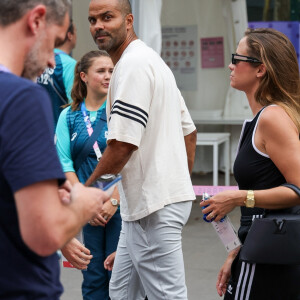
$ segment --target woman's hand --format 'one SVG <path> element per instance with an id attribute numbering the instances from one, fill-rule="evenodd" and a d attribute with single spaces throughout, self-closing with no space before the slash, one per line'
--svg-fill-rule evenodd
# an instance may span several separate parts
<path id="1" fill-rule="evenodd" d="M 101 213 L 98 213 L 94 218 L 89 221 L 89 224 L 92 226 L 103 226 L 103 227 L 107 224 L 107 220 L 103 217 Z M 109 200 L 108 202 L 110 202 Z"/>
<path id="2" fill-rule="evenodd" d="M 109 222 L 109 221 L 115 213 L 117 211 L 118 207 L 119 206 L 116 206 L 112 205 L 111 201 L 107 201 L 102 207 L 102 209 L 100 213 L 107 222 Z"/>
<path id="3" fill-rule="evenodd" d="M 113 205 L 112 205 L 111 201 L 108 201 L 104 203 L 101 210 L 89 223 L 92 226 L 105 226 L 116 212 L 118 207 Z"/>
<path id="4" fill-rule="evenodd" d="M 118 206 L 116 206 L 112 205 L 111 201 L 108 201 L 105 206 L 104 204 L 102 208 L 101 214 L 107 221 L 108 222 L 112 217 L 114 215 L 118 208 Z M 120 205 L 120 195 L 118 190 L 118 186 L 117 188 L 116 186 L 111 196 L 111 198 L 117 199 L 117 200 Z"/>
<path id="5" fill-rule="evenodd" d="M 200 204 L 201 207 L 205 206 L 209 206 L 202 210 L 203 214 L 208 214 L 206 219 L 210 220 L 215 219 L 213 220 L 218 221 L 221 219 L 230 212 L 237 206 L 243 206 L 245 201 L 247 192 L 243 190 L 239 190 L 235 191 L 230 190 L 228 191 L 224 191 L 213 196 L 209 199 L 204 201 L 201 201 Z"/>
<path id="6" fill-rule="evenodd" d="M 90 255 L 90 250 L 85 247 L 75 238 L 72 239 L 72 240 L 61 249 L 61 251 L 65 258 L 76 268 L 80 270 L 84 270 L 87 269 L 87 266 L 90 262 L 92 258 L 92 255 Z"/>
<path id="7" fill-rule="evenodd" d="M 104 262 L 104 268 L 109 271 L 112 271 L 113 267 L 116 254 L 116 251 L 114 252 L 107 257 Z"/>
<path id="8" fill-rule="evenodd" d="M 240 247 L 239 248 L 232 250 L 229 254 L 226 260 L 220 270 L 218 276 L 216 286 L 217 291 L 220 297 L 221 297 L 224 295 L 225 295 L 229 279 L 230 279 L 231 273 L 231 269 L 232 263 L 234 260 L 239 251 Z"/>
<path id="9" fill-rule="evenodd" d="M 111 201 L 108 201 L 104 203 L 101 210 L 89 223 L 90 225 L 95 226 L 105 226 L 115 213 L 117 211 L 118 207 L 119 206 L 116 206 L 112 205 Z M 116 187 L 113 192 L 111 197 L 118 200 L 118 203 L 120 198 L 119 192 L 117 187 Z"/>

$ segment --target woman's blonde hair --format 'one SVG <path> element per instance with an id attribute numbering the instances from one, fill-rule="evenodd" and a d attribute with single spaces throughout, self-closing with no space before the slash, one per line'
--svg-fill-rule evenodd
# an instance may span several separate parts
<path id="1" fill-rule="evenodd" d="M 283 34 L 276 30 L 268 28 L 259 28 L 257 29 L 247 29 L 245 35 L 247 38 L 248 55 L 257 58 L 265 65 L 266 73 L 262 79 L 256 92 L 255 97 L 257 102 L 264 106 L 272 104 L 276 104 L 284 108 L 287 113 L 291 118 L 300 132 L 300 88 L 299 67 L 296 53 L 294 47 L 288 38 Z"/>
<path id="2" fill-rule="evenodd" d="M 78 109 L 79 105 L 83 102 L 87 95 L 87 88 L 85 82 L 83 82 L 80 76 L 81 71 L 87 74 L 87 73 L 89 69 L 93 63 L 94 59 L 100 57 L 110 57 L 108 53 L 106 51 L 102 50 L 94 50 L 96 51 L 91 51 L 85 54 L 77 63 L 75 67 L 74 74 L 74 81 L 71 93 L 71 97 L 73 101 L 71 104 L 71 107 L 72 111 Z"/>

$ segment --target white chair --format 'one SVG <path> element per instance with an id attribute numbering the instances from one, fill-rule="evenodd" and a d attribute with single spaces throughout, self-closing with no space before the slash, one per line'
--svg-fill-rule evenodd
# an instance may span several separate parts
<path id="1" fill-rule="evenodd" d="M 218 185 L 218 162 L 219 150 L 218 148 L 220 144 L 225 143 L 224 155 L 225 173 L 225 185 L 230 185 L 230 154 L 229 149 L 230 137 L 230 133 L 225 132 L 223 133 L 197 133 L 197 141 L 196 145 L 199 146 L 213 146 L 213 185 L 216 186 Z"/>

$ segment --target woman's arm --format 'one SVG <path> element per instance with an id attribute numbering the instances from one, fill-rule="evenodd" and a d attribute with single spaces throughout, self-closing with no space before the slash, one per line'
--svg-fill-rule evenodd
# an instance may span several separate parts
<path id="1" fill-rule="evenodd" d="M 70 133 L 67 122 L 67 114 L 70 108 L 71 107 L 66 107 L 61 113 L 59 117 L 56 129 L 56 147 L 59 158 L 64 172 L 67 174 L 67 172 L 73 172 L 75 175 L 75 170 L 73 165 L 73 161 L 71 155 Z M 71 184 L 72 182 L 72 177 L 71 180 Z"/>
<path id="2" fill-rule="evenodd" d="M 73 186 L 74 184 L 79 182 L 79 180 L 75 172 L 65 172 L 66 177 L 70 182 Z"/>
<path id="3" fill-rule="evenodd" d="M 224 295 L 225 295 L 229 279 L 230 279 L 231 273 L 231 268 L 232 264 L 240 249 L 240 247 L 238 247 L 230 252 L 228 255 L 228 256 L 220 270 L 218 276 L 216 286 L 217 291 L 220 297 Z"/>
<path id="4" fill-rule="evenodd" d="M 281 107 L 277 106 L 273 106 L 265 109 L 261 115 L 257 128 L 254 141 L 258 150 L 268 155 L 285 178 L 287 182 L 300 186 L 300 148 L 299 133 L 291 119 Z M 255 207 L 270 209 L 278 209 L 290 207 L 300 204 L 300 200 L 297 194 L 289 188 L 280 186 L 270 189 L 254 191 Z M 247 190 L 241 190 L 237 191 L 225 191 L 214 196 L 204 203 L 209 206 L 202 213 L 212 213 L 207 219 L 211 219 L 215 216 L 217 216 L 215 220 L 218 221 L 236 206 L 244 206 L 247 195 Z M 204 206 L 203 202 L 199 205 Z"/>

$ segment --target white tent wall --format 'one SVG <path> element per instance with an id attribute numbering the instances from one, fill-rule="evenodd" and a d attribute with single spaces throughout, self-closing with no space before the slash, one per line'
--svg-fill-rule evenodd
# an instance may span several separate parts
<path id="1" fill-rule="evenodd" d="M 163 3 L 161 19 L 162 27 L 167 26 L 173 26 L 177 27 L 182 26 L 197 25 L 198 39 L 194 42 L 197 46 L 197 66 L 196 70 L 197 82 L 197 90 L 193 91 L 181 91 L 189 109 L 201 110 L 223 110 L 225 102 L 225 98 L 228 87 L 229 73 L 226 65 L 229 61 L 230 50 L 226 42 L 226 38 L 224 38 L 224 45 L 225 67 L 213 69 L 201 69 L 200 53 L 200 39 L 205 37 L 226 37 L 227 33 L 227 26 L 222 13 L 223 0 L 209 0 L 211 1 L 188 0 L 184 1 L 180 0 L 163 0 Z"/>
<path id="2" fill-rule="evenodd" d="M 248 26 L 247 12 L 246 1 L 244 0 L 230 1 L 232 0 L 225 0 L 224 3 L 224 16 L 227 21 L 227 28 L 229 33 L 232 29 L 232 33 L 228 35 L 229 44 L 231 53 L 235 53 L 237 45 L 239 41 L 243 36 L 245 31 Z M 223 115 L 227 117 L 232 117 L 244 119 L 252 119 L 252 113 L 247 100 L 245 93 L 232 88 L 229 85 L 226 97 Z M 236 154 L 241 128 L 240 126 L 227 126 L 226 130 L 228 130 L 231 134 L 231 144 L 230 142 L 231 150 L 230 156 L 231 166 L 231 170 Z"/>
<path id="3" fill-rule="evenodd" d="M 157 53 L 161 53 L 161 45 L 162 41 L 161 32 L 161 24 L 160 19 L 162 4 L 162 0 L 149 0 L 145 1 L 135 0 L 131 0 L 131 2 L 134 18 L 134 27 L 135 31 L 139 38 L 140 38 L 148 45 L 154 49 Z"/>
<path id="4" fill-rule="evenodd" d="M 94 42 L 89 30 L 88 13 L 88 9 L 90 1 L 84 0 L 72 0 L 72 17 L 77 29 L 77 43 L 75 48 L 72 52 L 73 59 L 79 60 L 83 55 L 89 51 L 98 49 Z"/>
<path id="5" fill-rule="evenodd" d="M 224 5 L 223 13 L 227 23 L 227 28 L 229 45 L 231 53 L 235 53 L 236 47 L 239 41 L 243 36 L 246 29 L 248 27 L 247 12 L 246 4 L 245 0 L 239 0 L 235 1 L 229 0 L 223 1 Z M 231 116 L 245 118 L 250 117 L 252 113 L 251 112 L 245 93 L 244 93 L 232 88 L 229 86 L 226 98 L 224 110 L 224 116 Z"/>
<path id="6" fill-rule="evenodd" d="M 207 115 L 221 112 L 225 116 L 239 117 L 243 118 L 248 117 L 251 113 L 244 93 L 230 88 L 229 83 L 229 76 L 230 72 L 228 68 L 231 57 L 231 53 L 234 53 L 238 42 L 242 37 L 247 26 L 246 0 L 212 0 L 208 1 L 202 0 L 163 0 L 161 19 L 162 27 L 197 25 L 198 37 L 196 43 L 198 48 L 197 77 L 197 90 L 193 91 L 181 91 L 189 109 Z M 201 69 L 201 60 L 200 39 L 210 37 L 224 37 L 224 68 Z M 198 131 L 212 132 L 213 131 L 227 131 L 231 133 L 231 162 L 234 161 L 240 130 L 240 126 L 202 125 L 197 126 Z M 212 152 L 210 148 L 204 147 L 197 149 L 194 172 L 207 172 L 212 171 Z M 223 160 L 219 163 L 223 166 Z"/>

